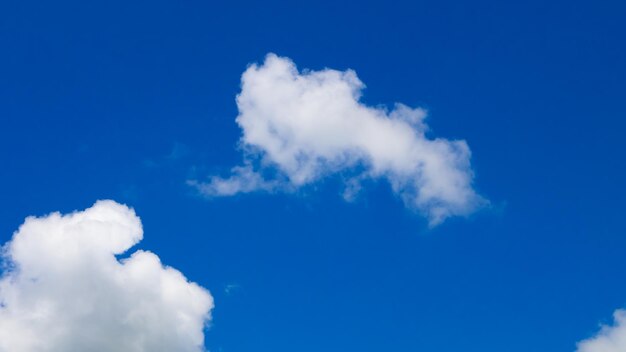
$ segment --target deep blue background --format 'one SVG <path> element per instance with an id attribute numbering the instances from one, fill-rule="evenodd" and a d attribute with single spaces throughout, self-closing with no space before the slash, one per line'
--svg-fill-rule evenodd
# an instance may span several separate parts
<path id="1" fill-rule="evenodd" d="M 156 252 L 164 262 L 211 290 L 216 300 L 213 324 L 207 335 L 207 347 L 216 352 L 262 351 L 281 352 L 409 351 L 456 352 L 573 351 L 576 341 L 592 335 L 616 308 L 626 306 L 625 142 L 626 92 L 626 3 L 622 1 L 457 1 L 218 2 L 220 1 L 5 1 L 0 3 L 0 243 L 6 242 L 26 216 L 88 208 L 96 199 L 111 198 L 135 207 L 144 224 L 146 238 L 138 247 Z M 384 183 L 371 185 L 355 204 L 343 203 L 336 179 L 294 195 L 251 195 L 206 201 L 185 185 L 185 180 L 224 172 L 240 162 L 235 100 L 241 74 L 249 62 L 259 62 L 269 51 L 292 58 L 302 68 L 353 68 L 368 87 L 363 100 L 370 104 L 402 103 L 429 108 L 433 136 L 466 139 L 472 149 L 477 188 L 493 205 L 469 219 L 454 219 L 431 231 L 422 218 L 405 210 Z"/>

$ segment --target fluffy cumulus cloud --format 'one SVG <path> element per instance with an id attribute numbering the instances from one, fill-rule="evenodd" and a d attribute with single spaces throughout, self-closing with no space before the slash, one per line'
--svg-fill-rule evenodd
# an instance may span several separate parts
<path id="1" fill-rule="evenodd" d="M 112 201 L 99 201 L 92 208 L 66 215 L 54 213 L 44 217 L 29 217 L 3 248 L 4 273 L 0 281 L 0 352 L 120 351 L 139 352 L 204 351 L 204 328 L 210 317 L 213 301 L 208 291 L 186 279 L 178 270 L 163 266 L 156 254 L 139 250 L 121 260 L 117 258 L 142 239 L 142 224 L 132 209 Z"/>
<path id="2" fill-rule="evenodd" d="M 295 65 L 290 59 L 269 54 L 262 65 L 251 65 L 242 76 L 242 87 L 237 99 L 239 114 L 236 120 L 242 130 L 241 144 L 245 153 L 243 166 L 234 167 L 229 177 L 223 178 L 215 176 L 206 182 L 192 182 L 200 191 L 209 196 L 225 196 L 256 191 L 293 191 L 332 175 L 340 174 L 347 181 L 344 196 L 349 199 L 355 196 L 365 179 L 386 179 L 395 193 L 401 197 L 407 207 L 418 210 L 425 214 L 433 225 L 451 216 L 468 214 L 486 202 L 472 188 L 473 174 L 470 163 L 470 149 L 465 141 L 427 137 L 426 110 L 396 104 L 392 110 L 368 106 L 359 101 L 364 86 L 353 70 L 341 71 L 329 69 L 299 72 Z"/>
<path id="3" fill-rule="evenodd" d="M 622 352 L 626 351 L 626 311 L 622 310 L 617 310 L 614 314 L 615 325 L 611 326 L 604 326 L 596 336 L 578 343 L 577 352 Z"/>

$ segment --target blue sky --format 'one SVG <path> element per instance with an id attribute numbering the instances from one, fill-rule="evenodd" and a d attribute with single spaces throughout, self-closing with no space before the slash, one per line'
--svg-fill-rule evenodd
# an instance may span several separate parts
<path id="1" fill-rule="evenodd" d="M 623 218 L 625 187 L 626 45 L 626 5 L 620 1 L 432 2 L 237 2 L 163 1 L 51 2 L 19 1 L 0 4 L 0 244 L 8 241 L 26 216 L 86 209 L 99 199 L 112 199 L 133 207 L 143 222 L 145 238 L 138 247 L 157 253 L 162 260 L 210 291 L 216 301 L 211 326 L 206 333 L 206 346 L 210 351 L 469 351 L 574 351 L 579 340 L 594 336 L 601 323 L 611 323 L 613 310 L 626 306 L 626 228 Z M 490 201 L 490 206 L 431 228 L 423 215 L 406 208 L 385 180 L 369 182 L 354 202 L 344 202 L 340 177 L 332 176 L 296 192 L 254 193 L 207 200 L 185 182 L 227 172 L 242 161 L 235 97 L 240 91 L 241 76 L 250 63 L 261 63 L 269 51 L 292 59 L 300 68 L 354 70 L 366 85 L 361 102 L 371 106 L 402 104 L 427 109 L 431 136 L 468 141 L 476 191 Z"/>

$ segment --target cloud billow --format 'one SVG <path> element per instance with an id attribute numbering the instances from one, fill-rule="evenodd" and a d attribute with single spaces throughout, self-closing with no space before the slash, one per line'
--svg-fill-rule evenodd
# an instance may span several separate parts
<path id="1" fill-rule="evenodd" d="M 209 292 L 195 283 L 191 283 L 177 270 L 162 265 L 156 254 L 139 250 L 121 261 L 116 258 L 140 241 L 143 235 L 141 222 L 132 209 L 112 201 L 99 201 L 89 209 L 65 215 L 55 213 L 42 217 L 29 217 L 4 247 L 3 256 L 6 266 L 0 281 L 0 352 L 54 352 L 77 351 L 107 352 L 114 351 L 137 352 L 197 352 L 204 351 L 204 329 L 210 318 L 213 300 Z"/>
<path id="2" fill-rule="evenodd" d="M 614 311 L 614 316 L 615 324 L 612 326 L 603 326 L 600 332 L 596 336 L 582 341 L 577 344 L 577 352 L 621 352 L 626 351 L 626 310 L 620 310 L 622 309 Z"/>
<path id="3" fill-rule="evenodd" d="M 348 200 L 358 193 L 364 180 L 379 179 L 388 180 L 394 193 L 401 197 L 407 207 L 422 212 L 433 226 L 452 216 L 467 215 L 486 203 L 485 199 L 476 193 L 472 187 L 473 175 L 470 163 L 470 149 L 465 141 L 427 137 L 426 110 L 396 104 L 392 110 L 367 106 L 359 101 L 364 85 L 353 70 L 341 71 L 329 69 L 299 72 L 295 65 L 290 59 L 269 54 L 262 65 L 251 65 L 242 75 L 241 93 L 236 97 L 239 114 L 236 120 L 242 130 L 241 145 L 245 153 L 243 165 L 235 167 L 228 178 L 213 176 L 206 182 L 190 181 L 206 196 L 224 196 L 259 191 L 293 191 L 335 174 L 348 175 L 344 195 Z M 275 170 L 273 178 L 264 177 L 268 170 Z"/>

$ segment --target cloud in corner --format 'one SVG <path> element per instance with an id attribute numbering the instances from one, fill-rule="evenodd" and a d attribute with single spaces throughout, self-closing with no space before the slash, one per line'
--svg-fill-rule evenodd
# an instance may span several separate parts
<path id="1" fill-rule="evenodd" d="M 621 309 L 615 311 L 613 315 L 615 324 L 612 326 L 603 326 L 598 334 L 591 338 L 582 341 L 577 344 L 577 352 L 621 352 L 626 351 L 626 311 Z"/>
<path id="2" fill-rule="evenodd" d="M 449 217 L 468 215 L 488 202 L 473 190 L 473 173 L 470 162 L 470 149 L 465 141 L 427 137 L 426 113 L 424 109 L 397 104 L 391 110 L 364 105 L 360 99 L 364 85 L 353 70 L 339 71 L 331 69 L 299 71 L 292 60 L 269 53 L 263 63 L 250 65 L 241 77 L 241 92 L 237 95 L 238 116 L 236 120 L 242 131 L 240 143 L 244 152 L 244 165 L 234 167 L 229 177 L 212 176 L 207 182 L 189 181 L 204 195 L 214 197 L 261 191 L 269 192 L 293 191 L 339 173 L 346 179 L 344 197 L 349 200 L 358 193 L 364 180 L 386 180 L 408 208 L 417 210 L 428 218 L 430 225 L 437 225 Z"/>
<path id="3" fill-rule="evenodd" d="M 55 213 L 42 217 L 28 217 L 10 241 L 3 246 L 2 257 L 6 267 L 0 281 L 0 352 L 123 351 L 133 352 L 152 351 L 204 352 L 204 329 L 209 320 L 214 300 L 207 290 L 187 280 L 182 273 L 161 263 L 158 256 L 150 252 L 138 250 L 125 259 L 119 260 L 116 256 L 124 253 L 142 239 L 143 233 L 141 222 L 132 209 L 112 201 L 99 201 L 89 209 L 65 215 Z"/>

